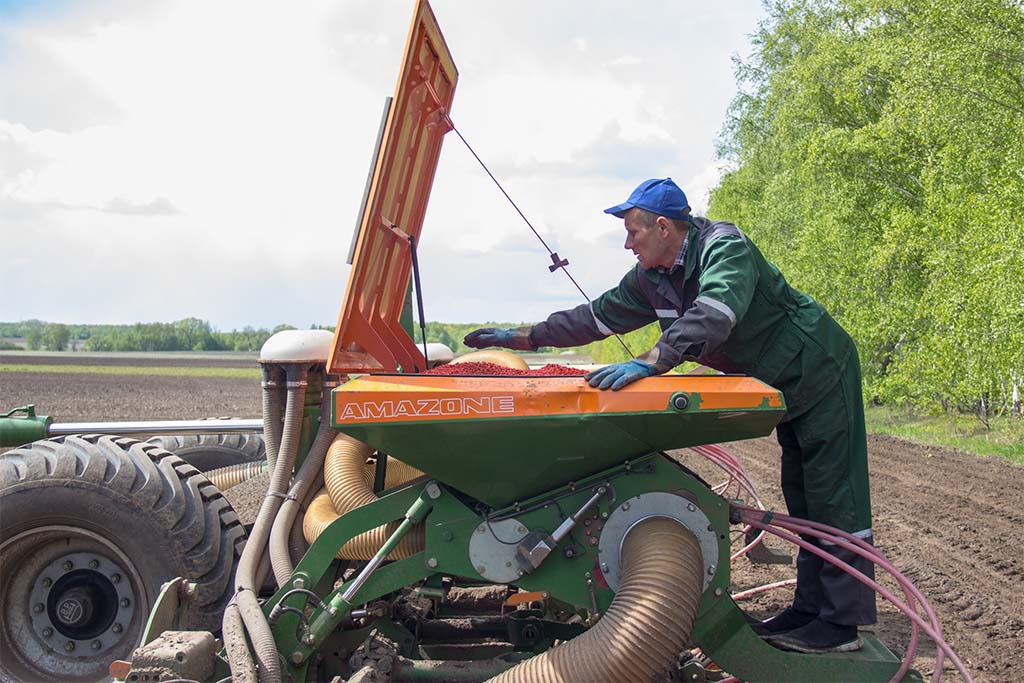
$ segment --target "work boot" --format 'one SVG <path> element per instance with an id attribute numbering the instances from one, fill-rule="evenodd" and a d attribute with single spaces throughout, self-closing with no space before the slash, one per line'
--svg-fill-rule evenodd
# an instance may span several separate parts
<path id="1" fill-rule="evenodd" d="M 861 648 L 861 643 L 856 626 L 848 626 L 836 624 L 816 618 L 814 620 L 799 628 L 765 638 L 768 643 L 780 649 L 812 654 L 855 651 Z"/>
<path id="2" fill-rule="evenodd" d="M 756 621 L 748 617 L 751 627 L 758 636 L 767 637 L 789 632 L 804 626 L 815 620 L 816 614 L 805 612 L 790 607 L 779 614 L 764 621 Z"/>

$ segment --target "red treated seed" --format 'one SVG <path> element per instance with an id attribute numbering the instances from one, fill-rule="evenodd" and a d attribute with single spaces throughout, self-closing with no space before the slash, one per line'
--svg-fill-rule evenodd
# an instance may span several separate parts
<path id="1" fill-rule="evenodd" d="M 488 376 L 583 376 L 587 371 L 555 364 L 548 364 L 540 368 L 529 370 L 523 370 L 501 366 L 493 363 L 474 361 L 440 366 L 424 373 L 430 375 L 445 375 L 452 376 L 465 375 Z"/>

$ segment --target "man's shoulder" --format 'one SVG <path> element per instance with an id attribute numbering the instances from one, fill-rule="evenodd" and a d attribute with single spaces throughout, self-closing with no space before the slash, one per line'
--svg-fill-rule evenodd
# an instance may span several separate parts
<path id="1" fill-rule="evenodd" d="M 746 235 L 733 223 L 726 221 L 714 221 L 704 217 L 695 217 L 693 221 L 700 234 L 700 246 L 702 250 L 707 246 L 713 242 L 724 237 L 732 237 L 747 241 Z"/>

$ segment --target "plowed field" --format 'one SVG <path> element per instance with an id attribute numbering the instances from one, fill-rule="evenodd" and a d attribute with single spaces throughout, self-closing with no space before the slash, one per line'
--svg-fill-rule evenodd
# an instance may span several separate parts
<path id="1" fill-rule="evenodd" d="M 871 437 L 869 445 L 877 545 L 920 587 L 936 609 L 950 643 L 972 671 L 976 681 L 1009 683 L 1024 680 L 1024 476 L 1024 469 L 998 461 L 886 437 Z M 192 418 L 215 416 L 259 417 L 260 404 L 258 380 L 169 377 L 28 373 L 0 373 L 0 406 L 5 409 L 31 402 L 60 422 Z M 767 504 L 783 511 L 778 475 L 778 448 L 771 438 L 728 444 L 728 448 L 744 461 Z M 733 569 L 736 590 L 793 577 L 793 567 L 756 565 L 740 559 Z M 880 621 L 873 629 L 894 651 L 901 652 L 909 640 L 909 622 L 880 602 Z M 788 604 L 790 593 L 782 588 L 741 604 L 757 616 L 768 616 Z M 915 665 L 925 676 L 931 675 L 934 649 L 925 638 Z M 712 482 L 720 480 L 713 469 L 685 450 L 678 455 Z M 960 680 L 948 670 L 944 680 Z M 769 544 L 782 549 L 781 541 Z"/>

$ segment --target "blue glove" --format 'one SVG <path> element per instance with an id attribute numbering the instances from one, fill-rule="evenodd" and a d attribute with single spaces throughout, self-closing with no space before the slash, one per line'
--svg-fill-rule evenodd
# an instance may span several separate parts
<path id="1" fill-rule="evenodd" d="M 520 327 L 518 328 L 484 328 L 473 331 L 466 335 L 463 341 L 468 347 L 480 349 L 490 347 L 498 347 L 524 351 L 535 351 L 536 347 L 531 343 L 529 336 L 531 327 Z"/>
<path id="2" fill-rule="evenodd" d="M 661 373 L 655 366 L 639 360 L 634 359 L 626 362 L 610 365 L 590 372 L 585 377 L 591 387 L 597 387 L 603 390 L 607 389 L 618 390 L 637 380 Z"/>

